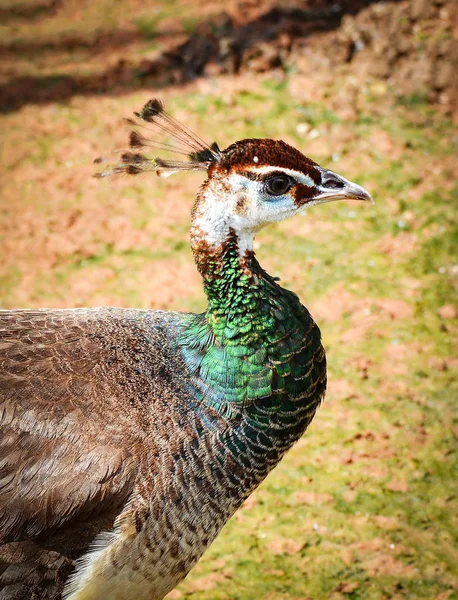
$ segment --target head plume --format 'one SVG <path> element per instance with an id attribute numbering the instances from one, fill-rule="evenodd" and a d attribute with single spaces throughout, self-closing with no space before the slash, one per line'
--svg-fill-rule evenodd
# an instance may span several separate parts
<path id="1" fill-rule="evenodd" d="M 116 174 L 136 175 L 142 173 L 154 171 L 161 176 L 167 176 L 178 171 L 207 171 L 211 165 L 220 160 L 221 152 L 215 141 L 211 146 L 170 115 L 165 109 L 161 101 L 157 99 L 151 99 L 144 106 L 140 112 L 134 112 L 134 118 L 125 119 L 132 130 L 129 136 L 129 150 L 122 153 L 120 163 L 108 167 L 94 176 L 99 177 L 106 177 Z M 168 159 L 150 156 L 154 150 L 160 150 L 182 158 Z M 98 158 L 93 162 L 100 163 L 104 162 L 103 158 Z"/>

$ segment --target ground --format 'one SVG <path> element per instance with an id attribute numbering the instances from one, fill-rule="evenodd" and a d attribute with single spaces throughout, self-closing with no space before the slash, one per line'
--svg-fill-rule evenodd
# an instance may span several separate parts
<path id="1" fill-rule="evenodd" d="M 375 198 L 375 207 L 346 202 L 312 208 L 305 216 L 268 228 L 258 236 L 257 255 L 263 266 L 302 298 L 320 325 L 329 360 L 329 388 L 326 400 L 306 435 L 237 514 L 184 583 L 169 596 L 176 600 L 458 599 L 456 449 L 458 430 L 456 381 L 457 361 L 456 244 L 457 144 L 455 92 L 451 69 L 454 38 L 453 2 L 342 2 L 337 9 L 324 2 L 289 2 L 280 10 L 271 3 L 201 1 L 197 17 L 194 3 L 183 1 L 56 2 L 1 2 L 0 126 L 2 130 L 0 252 L 0 307 L 132 306 L 202 311 L 205 300 L 188 244 L 189 211 L 202 176 L 182 175 L 163 180 L 153 177 L 102 181 L 92 178 L 94 158 L 122 146 L 127 136 L 122 120 L 152 96 L 160 96 L 173 114 L 210 142 L 216 139 L 221 147 L 243 137 L 274 137 L 286 140 L 320 163 L 365 186 Z"/>

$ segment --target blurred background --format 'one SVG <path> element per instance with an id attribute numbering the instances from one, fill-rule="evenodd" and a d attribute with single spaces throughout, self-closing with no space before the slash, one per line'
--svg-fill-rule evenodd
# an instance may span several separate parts
<path id="1" fill-rule="evenodd" d="M 0 0 L 0 133 L 1 139 L 0 200 L 0 308 L 25 307 L 126 306 L 201 311 L 206 303 L 188 244 L 189 212 L 202 176 L 183 174 L 162 181 L 155 177 L 100 181 L 92 178 L 94 159 L 124 145 L 128 135 L 123 120 L 152 96 L 161 97 L 170 112 L 209 142 L 216 140 L 222 148 L 243 137 L 283 138 L 323 165 L 367 187 L 377 203 L 374 207 L 346 202 L 314 207 L 307 215 L 270 227 L 259 235 L 256 252 L 262 265 L 302 298 L 321 327 L 329 362 L 329 389 L 326 400 L 306 435 L 243 507 L 180 588 L 169 594 L 175 600 L 458 599 L 456 411 L 457 256 L 457 53 L 458 28 L 456 0 L 369 1 L 365 0 L 254 1 L 126 0 Z"/>

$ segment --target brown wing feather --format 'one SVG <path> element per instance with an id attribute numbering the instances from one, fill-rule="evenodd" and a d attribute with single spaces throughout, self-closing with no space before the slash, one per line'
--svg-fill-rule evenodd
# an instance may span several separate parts
<path id="1" fill-rule="evenodd" d="M 154 363 L 162 343 L 142 342 L 142 335 L 138 335 L 138 312 L 110 309 L 53 311 L 0 311 L 0 598 L 6 597 L 29 598 L 38 570 L 42 572 L 38 586 L 40 598 L 57 598 L 73 559 L 85 550 L 98 531 L 111 527 L 134 487 L 144 439 L 147 434 L 143 410 L 134 404 L 138 396 L 157 393 L 142 373 L 136 373 L 137 389 L 132 389 L 132 370 L 137 356 Z M 53 583 L 47 592 L 43 586 L 48 579 Z"/>
<path id="2" fill-rule="evenodd" d="M 83 516 L 102 510 L 101 503 L 119 495 L 126 496 L 134 484 L 134 460 L 123 444 L 127 441 L 121 431 L 107 427 L 107 420 L 103 413 L 105 378 L 103 370 L 107 359 L 105 345 L 96 338 L 96 323 L 88 311 L 37 312 L 15 311 L 4 313 L 1 318 L 0 407 L 0 541 L 14 541 L 35 536 L 46 529 L 58 526 L 76 515 Z"/>

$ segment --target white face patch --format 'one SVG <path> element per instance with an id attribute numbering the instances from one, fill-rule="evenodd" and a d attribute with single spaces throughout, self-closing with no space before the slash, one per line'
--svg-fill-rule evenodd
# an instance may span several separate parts
<path id="1" fill-rule="evenodd" d="M 302 207 L 297 207 L 289 190 L 281 195 L 275 196 L 267 192 L 263 181 L 251 179 L 239 173 L 232 173 L 224 178 L 215 177 L 210 180 L 200 196 L 193 222 L 192 235 L 195 239 L 203 239 L 212 246 L 217 247 L 223 244 L 227 239 L 231 229 L 237 233 L 240 255 L 253 248 L 254 235 L 267 224 L 283 220 L 298 213 L 302 212 Z M 282 172 L 299 183 L 309 187 L 316 186 L 310 176 L 300 171 L 272 166 L 253 167 L 246 169 L 255 173 L 265 174 Z"/>
<path id="2" fill-rule="evenodd" d="M 204 191 L 200 199 L 193 222 L 192 236 L 202 236 L 207 243 L 214 247 L 220 247 L 227 239 L 231 228 L 237 233 L 239 244 L 239 249 L 242 256 L 246 250 L 252 250 L 255 230 L 253 230 L 254 223 L 251 217 L 237 215 L 236 205 L 242 198 L 247 204 L 251 202 L 248 191 L 243 185 L 228 186 L 225 182 L 224 186 L 214 179 Z M 249 205 L 245 210 L 249 213 Z M 232 183 L 232 176 L 228 179 Z"/>

